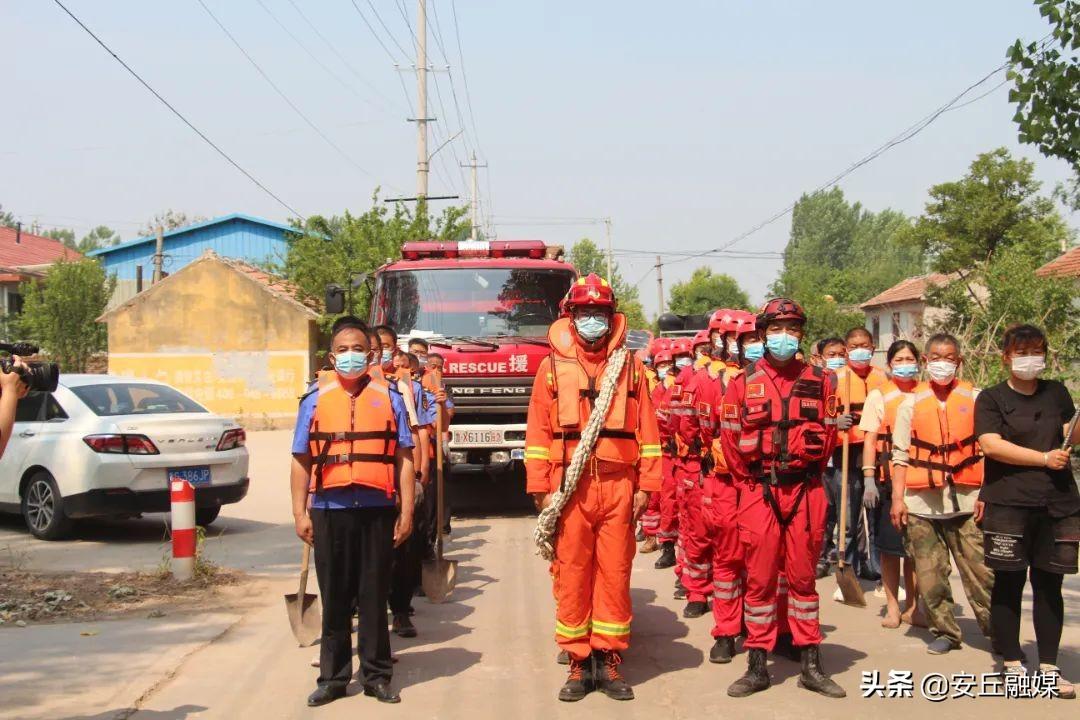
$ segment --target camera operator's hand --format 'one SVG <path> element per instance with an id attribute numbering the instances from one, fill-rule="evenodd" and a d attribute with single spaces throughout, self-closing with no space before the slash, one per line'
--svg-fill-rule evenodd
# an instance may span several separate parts
<path id="1" fill-rule="evenodd" d="M 14 393 L 16 397 L 20 399 L 26 396 L 29 391 L 28 387 L 22 379 L 18 371 L 19 368 L 28 368 L 19 356 L 12 356 L 12 368 L 10 372 L 0 372 L 0 393 Z"/>

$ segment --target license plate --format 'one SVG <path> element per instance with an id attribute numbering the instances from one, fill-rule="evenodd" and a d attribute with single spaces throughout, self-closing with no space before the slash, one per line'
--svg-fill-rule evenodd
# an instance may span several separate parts
<path id="1" fill-rule="evenodd" d="M 503 440 L 503 431 L 499 429 L 467 430 L 462 429 L 454 429 L 453 434 L 455 445 L 485 445 L 502 444 Z"/>
<path id="2" fill-rule="evenodd" d="M 209 466 L 194 466 L 196 467 L 178 468 L 172 468 L 167 471 L 168 479 L 170 483 L 175 480 L 183 480 L 189 482 L 193 487 L 208 486 L 211 484 L 211 471 Z"/>
<path id="3" fill-rule="evenodd" d="M 524 460 L 524 456 L 525 451 L 521 447 L 516 449 L 511 449 L 511 460 Z"/>

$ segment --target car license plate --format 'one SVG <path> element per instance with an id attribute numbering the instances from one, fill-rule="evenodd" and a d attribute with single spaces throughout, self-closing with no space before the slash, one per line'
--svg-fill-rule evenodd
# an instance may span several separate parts
<path id="1" fill-rule="evenodd" d="M 502 429 L 487 429 L 469 430 L 460 428 L 452 430 L 455 444 L 460 446 L 479 445 L 495 445 L 503 443 L 503 433 Z"/>
<path id="2" fill-rule="evenodd" d="M 211 471 L 209 466 L 194 466 L 196 467 L 176 468 L 172 468 L 167 471 L 168 479 L 170 483 L 174 480 L 183 480 L 189 482 L 193 487 L 208 486 L 211 484 Z"/>
<path id="3" fill-rule="evenodd" d="M 525 452 L 523 448 L 518 448 L 516 449 L 511 449 L 511 460 L 524 460 Z"/>

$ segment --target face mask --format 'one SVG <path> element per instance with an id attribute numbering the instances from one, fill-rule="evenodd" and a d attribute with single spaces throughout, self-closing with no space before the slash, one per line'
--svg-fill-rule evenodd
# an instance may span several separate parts
<path id="1" fill-rule="evenodd" d="M 427 357 L 425 356 L 417 356 L 419 367 L 422 368 L 426 367 L 427 363 Z"/>
<path id="2" fill-rule="evenodd" d="M 607 333 L 609 327 L 607 319 L 603 317 L 593 316 L 584 316 L 575 318 L 574 324 L 579 336 L 588 343 L 595 343 Z"/>
<path id="3" fill-rule="evenodd" d="M 917 377 L 919 370 L 918 365 L 914 363 L 905 363 L 892 366 L 892 375 L 896 378 L 907 380 Z"/>
<path id="4" fill-rule="evenodd" d="M 690 358 L 684 356 L 679 358 L 675 362 L 675 367 L 680 368 L 684 368 L 690 365 L 692 362 Z"/>
<path id="5" fill-rule="evenodd" d="M 942 385 L 946 385 L 950 384 L 955 376 L 957 365 L 949 361 L 941 360 L 943 361 L 934 361 L 927 364 L 927 370 L 931 379 L 935 384 Z"/>
<path id="6" fill-rule="evenodd" d="M 657 375 L 659 379 L 664 380 L 669 373 L 671 367 L 665 366 L 657 369 Z"/>
<path id="7" fill-rule="evenodd" d="M 647 365 L 651 365 L 652 363 L 652 358 L 649 356 L 645 356 L 643 359 L 643 364 Z"/>
<path id="8" fill-rule="evenodd" d="M 847 359 L 843 357 L 838 356 L 834 357 L 826 358 L 825 363 L 827 368 L 835 371 L 845 367 L 847 363 Z"/>
<path id="9" fill-rule="evenodd" d="M 347 379 L 352 379 L 360 376 L 366 370 L 368 363 L 366 354 L 357 352 L 350 351 L 346 352 L 335 354 L 335 369 L 339 375 Z"/>
<path id="10" fill-rule="evenodd" d="M 384 349 L 381 354 L 381 364 L 388 364 L 392 360 L 393 354 L 390 349 Z"/>
<path id="11" fill-rule="evenodd" d="M 853 367 L 866 367 L 870 362 L 873 356 L 873 351 L 865 348 L 856 348 L 848 351 L 847 357 Z"/>
<path id="12" fill-rule="evenodd" d="M 799 345 L 798 339 L 791 335 L 782 332 L 767 335 L 766 340 L 766 344 L 769 351 L 774 357 L 782 361 L 786 361 L 794 356 L 798 349 Z"/>
<path id="13" fill-rule="evenodd" d="M 725 345 L 725 341 L 722 336 L 718 335 L 713 340 L 713 346 L 718 349 L 724 349 Z"/>
<path id="14" fill-rule="evenodd" d="M 739 357 L 739 351 L 738 342 L 734 340 L 728 341 L 727 346 L 728 355 L 733 359 Z"/>
<path id="15" fill-rule="evenodd" d="M 764 356 L 764 344 L 761 342 L 753 342 L 745 345 L 742 352 L 744 359 L 751 362 L 759 360 Z"/>
<path id="16" fill-rule="evenodd" d="M 1018 356 L 1011 359 L 1011 370 L 1013 375 L 1022 380 L 1030 380 L 1034 379 L 1044 371 L 1046 367 L 1045 356 Z"/>

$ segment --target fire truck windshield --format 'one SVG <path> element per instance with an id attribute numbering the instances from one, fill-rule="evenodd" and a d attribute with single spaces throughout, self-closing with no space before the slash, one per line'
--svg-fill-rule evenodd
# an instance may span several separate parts
<path id="1" fill-rule="evenodd" d="M 378 324 L 388 324 L 400 332 L 425 331 L 448 337 L 484 337 L 505 336 L 544 337 L 550 325 L 558 316 L 560 302 L 574 279 L 572 271 L 552 269 L 494 268 L 455 268 L 388 271 L 380 277 L 376 292 L 374 320 Z"/>

